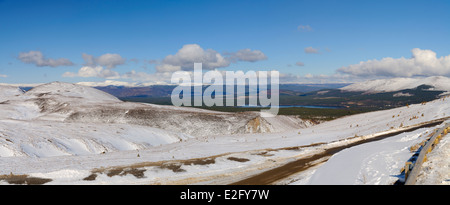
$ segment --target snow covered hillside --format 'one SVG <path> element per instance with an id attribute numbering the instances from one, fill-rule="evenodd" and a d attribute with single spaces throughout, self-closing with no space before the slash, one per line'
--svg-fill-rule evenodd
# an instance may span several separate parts
<path id="1" fill-rule="evenodd" d="M 419 78 L 402 78 L 384 79 L 372 80 L 364 82 L 359 83 L 355 83 L 351 85 L 341 88 L 340 89 L 344 91 L 365 92 L 369 93 L 392 92 L 407 89 L 413 89 L 419 86 L 424 85 L 434 86 L 434 90 L 445 91 L 450 91 L 450 78 L 442 76 L 433 76 L 435 77 Z"/>
<path id="2" fill-rule="evenodd" d="M 13 99 L 19 96 L 21 96 L 24 92 L 19 88 L 14 86 L 4 85 L 0 85 L 0 103 L 10 99 Z"/>
<path id="3" fill-rule="evenodd" d="M 113 151 L 142 149 L 154 146 L 176 142 L 190 138 L 209 135 L 246 133 L 269 132 L 303 127 L 309 125 L 292 123 L 288 125 L 277 123 L 277 119 L 272 119 L 274 125 L 283 125 L 282 129 L 269 123 L 254 112 L 248 113 L 226 113 L 179 107 L 123 102 L 111 95 L 93 88 L 69 83 L 54 82 L 38 86 L 25 93 L 17 87 L 9 86 L 1 86 L 0 123 L 0 157 L 15 156 L 32 156 L 41 157 L 67 155 L 77 155 L 93 153 L 103 153 Z M 293 119 L 295 121 L 303 123 L 302 119 Z"/>
<path id="4" fill-rule="evenodd" d="M 444 121 L 450 118 L 450 100 L 444 97 L 430 102 L 392 109 L 354 115 L 315 125 L 297 118 L 282 116 L 266 119 L 255 113 L 224 113 L 197 109 L 124 102 L 94 89 L 63 83 L 51 83 L 24 93 L 9 86 L 9 92 L 0 104 L 0 179 L 0 183 L 13 183 L 18 180 L 44 179 L 47 184 L 229 184 L 337 146 L 341 146 L 435 121 Z M 407 148 L 421 140 L 435 127 L 430 127 L 399 134 L 386 139 L 349 148 L 336 153 L 326 162 L 317 162 L 318 166 L 290 179 L 284 184 L 389 184 L 396 180 L 400 169 L 411 154 Z M 437 149 L 434 162 L 447 162 L 439 158 L 447 152 Z M 442 176 L 439 172 L 428 176 Z M 322 176 L 330 176 L 332 172 L 333 180 Z"/>

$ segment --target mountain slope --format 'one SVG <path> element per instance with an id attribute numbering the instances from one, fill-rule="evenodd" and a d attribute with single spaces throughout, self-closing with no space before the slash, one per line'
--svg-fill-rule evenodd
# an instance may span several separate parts
<path id="1" fill-rule="evenodd" d="M 0 105 L 0 157 L 19 156 L 46 157 L 52 156 L 97 154 L 106 152 L 143 149 L 164 144 L 169 144 L 196 137 L 282 131 L 307 126 L 301 119 L 292 119 L 292 123 L 288 125 L 273 120 L 273 125 L 266 120 L 260 117 L 258 112 L 234 113 L 220 112 L 191 108 L 124 102 L 111 95 L 93 88 L 67 83 L 55 82 L 38 86 L 24 93 L 20 89 L 12 87 L 2 87 L 4 100 Z"/>
<path id="2" fill-rule="evenodd" d="M 57 82 L 51 82 L 53 83 L 44 84 L 36 87 L 26 92 L 25 95 L 29 96 L 40 97 L 54 97 L 56 96 L 70 98 L 75 98 L 92 101 L 111 101 L 120 102 L 120 100 L 110 94 L 106 93 L 94 88 L 69 83 Z"/>
<path id="3" fill-rule="evenodd" d="M 350 92 L 378 93 L 383 92 L 392 92 L 407 89 L 413 89 L 423 85 L 433 86 L 434 90 L 441 91 L 450 91 L 450 78 L 445 77 L 441 76 L 433 76 L 435 77 L 421 78 L 400 78 L 386 79 L 372 80 L 364 82 L 352 84 L 339 89 L 341 90 Z"/>
<path id="4" fill-rule="evenodd" d="M 16 98 L 24 93 L 20 88 L 13 86 L 4 85 L 0 85 L 0 103 L 8 100 Z"/>

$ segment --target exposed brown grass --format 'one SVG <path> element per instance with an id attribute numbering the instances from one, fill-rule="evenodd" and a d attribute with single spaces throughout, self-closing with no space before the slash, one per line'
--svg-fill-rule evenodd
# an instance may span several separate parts
<path id="1" fill-rule="evenodd" d="M 167 169 L 171 170 L 176 173 L 180 172 L 184 172 L 187 171 L 181 168 L 182 165 L 180 164 L 170 163 L 166 163 L 168 164 L 163 164 L 160 166 L 158 167 L 162 169 Z"/>
<path id="2" fill-rule="evenodd" d="M 217 157 L 212 157 L 210 158 L 198 158 L 186 160 L 183 161 L 184 166 L 185 165 L 203 165 L 214 164 L 215 162 L 215 158 Z"/>
<path id="3" fill-rule="evenodd" d="M 217 156 L 202 158 L 197 158 L 185 160 L 173 160 L 169 161 L 149 162 L 138 163 L 126 166 L 119 166 L 107 168 L 100 168 L 92 170 L 90 175 L 84 178 L 83 180 L 90 181 L 94 181 L 99 174 L 105 174 L 110 177 L 117 176 L 124 176 L 130 174 L 138 178 L 144 178 L 145 176 L 144 172 L 146 171 L 145 167 L 156 167 L 162 169 L 168 169 L 176 173 L 183 172 L 187 171 L 181 168 L 184 165 L 188 166 L 191 165 L 203 165 L 214 164 L 216 159 L 219 155 Z"/>
<path id="4" fill-rule="evenodd" d="M 228 157 L 227 159 L 233 161 L 242 162 L 246 162 L 251 160 L 244 158 L 242 158 L 232 157 Z"/>
<path id="5" fill-rule="evenodd" d="M 170 160 L 154 162 L 146 162 L 138 163 L 130 165 L 123 166 L 119 166 L 104 168 L 99 168 L 92 170 L 91 174 L 83 179 L 89 181 L 94 181 L 99 174 L 105 174 L 110 177 L 115 176 L 123 176 L 129 174 L 131 174 L 137 178 L 144 178 L 145 167 L 156 167 L 162 169 L 167 169 L 172 171 L 175 173 L 179 173 L 187 171 L 182 168 L 183 165 L 187 166 L 198 165 L 204 166 L 205 165 L 213 164 L 216 162 L 216 158 L 226 156 L 233 153 L 225 153 L 223 154 L 201 158 L 197 158 L 182 160 Z M 275 149 L 266 149 L 260 150 L 254 155 L 261 155 L 259 156 L 269 157 L 275 155 L 268 152 L 283 150 L 288 150 L 297 151 L 303 148 L 308 147 L 319 146 L 325 143 L 315 143 L 310 145 L 287 147 Z M 242 162 L 246 162 L 251 160 L 245 158 L 231 157 L 226 158 L 232 161 Z"/>
<path id="6" fill-rule="evenodd" d="M 274 156 L 274 154 L 269 154 L 269 151 L 261 151 L 263 152 L 259 152 L 252 155 L 257 155 L 267 157 Z"/>
<path id="7" fill-rule="evenodd" d="M 42 178 L 34 177 L 30 177 L 27 175 L 18 175 L 11 174 L 7 175 L 0 175 L 0 181 L 5 181 L 10 184 L 17 184 L 36 185 L 41 185 L 49 182 L 53 180 L 51 179 Z"/>
<path id="8" fill-rule="evenodd" d="M 98 174 L 107 173 L 105 174 L 109 177 L 118 176 L 124 176 L 130 174 L 137 178 L 143 178 L 145 177 L 144 172 L 147 170 L 140 168 L 142 169 L 131 167 L 113 167 L 115 168 L 101 170 L 99 169 L 93 170 L 91 174 L 83 179 L 83 180 L 90 181 L 94 181 L 98 175 Z"/>

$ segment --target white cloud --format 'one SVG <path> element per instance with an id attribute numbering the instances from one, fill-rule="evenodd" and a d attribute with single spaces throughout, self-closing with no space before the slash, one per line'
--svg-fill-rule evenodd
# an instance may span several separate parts
<path id="1" fill-rule="evenodd" d="M 82 58 L 84 59 L 86 67 L 87 66 L 95 66 L 96 64 L 94 56 L 86 54 L 87 53 L 82 53 Z"/>
<path id="2" fill-rule="evenodd" d="M 84 53 L 82 53 L 82 57 L 85 62 L 84 66 L 79 69 L 77 73 L 67 72 L 62 75 L 64 77 L 86 77 L 84 78 L 92 77 L 110 79 L 116 79 L 120 78 L 120 74 L 112 69 L 116 67 L 116 66 L 121 65 L 125 63 L 126 59 L 121 57 L 119 54 L 112 54 L 108 53 L 97 57 Z"/>
<path id="3" fill-rule="evenodd" d="M 294 83 L 294 84 L 299 83 L 303 84 L 304 83 L 346 83 L 353 82 L 354 79 L 351 78 L 351 76 L 344 74 L 336 73 L 328 75 L 322 74 L 313 74 L 309 73 L 304 75 L 300 75 L 288 73 L 280 73 L 279 77 L 279 81 L 281 84 L 285 84 Z"/>
<path id="4" fill-rule="evenodd" d="M 83 52 L 82 57 L 85 61 L 86 62 L 85 65 L 88 66 L 94 67 L 98 65 L 103 66 L 109 69 L 114 68 L 119 65 L 121 65 L 125 63 L 126 59 L 122 57 L 118 54 L 112 54 L 108 53 L 100 56 L 99 57 L 95 57 L 91 55 L 84 53 Z"/>
<path id="5" fill-rule="evenodd" d="M 82 84 L 93 86 L 118 85 L 131 86 L 138 86 L 158 84 L 171 84 L 172 72 L 147 73 L 143 72 L 137 72 L 134 70 L 128 72 L 120 75 L 117 72 L 112 75 L 106 75 L 107 73 L 102 72 L 109 69 L 103 69 L 99 67 L 94 68 L 88 67 L 81 70 L 77 73 L 72 73 L 68 72 L 63 75 L 65 77 L 96 77 L 110 79 L 101 83 L 89 82 L 83 82 Z M 347 75 L 340 74 L 338 73 L 330 75 L 319 75 L 307 74 L 303 76 L 289 73 L 279 73 L 279 82 L 284 84 L 291 83 L 342 83 L 353 82 L 351 78 Z M 225 79 L 226 75 L 226 71 L 220 70 L 214 70 L 220 73 Z M 133 82 L 111 81 L 111 79 L 121 79 Z M 184 71 L 192 78 L 193 78 L 193 71 Z M 259 71 L 255 72 L 259 75 Z M 235 73 L 238 75 L 240 73 Z"/>
<path id="6" fill-rule="evenodd" d="M 258 50 L 253 50 L 246 48 L 248 49 L 242 49 L 236 52 L 232 53 L 226 53 L 226 55 L 229 55 L 230 60 L 235 61 L 241 61 L 254 62 L 264 60 L 268 59 L 267 58 L 267 57 L 262 51 Z"/>
<path id="7" fill-rule="evenodd" d="M 115 79 L 120 78 L 120 76 L 117 72 L 110 69 L 105 69 L 101 66 L 92 67 L 90 66 L 85 66 L 81 68 L 80 68 L 78 72 L 78 73 L 67 72 L 62 75 L 64 77 L 93 77 L 111 79 Z"/>
<path id="8" fill-rule="evenodd" d="M 264 60 L 268 58 L 261 50 L 242 49 L 236 52 L 232 52 L 221 54 L 214 50 L 210 49 L 202 49 L 199 45 L 195 44 L 186 44 L 175 54 L 166 56 L 163 60 L 159 62 L 154 60 L 151 62 L 159 64 L 155 66 L 157 72 L 161 72 L 188 71 L 192 71 L 193 69 L 194 63 L 202 63 L 202 68 L 207 70 L 211 70 L 219 68 L 228 67 L 232 62 L 241 61 L 254 62 Z"/>
<path id="9" fill-rule="evenodd" d="M 159 72 L 170 72 L 184 70 L 186 71 L 193 70 L 194 63 L 203 63 L 202 68 L 209 70 L 222 67 L 226 67 L 230 65 L 230 62 L 221 55 L 221 54 L 214 50 L 210 49 L 205 50 L 196 44 L 187 44 L 182 47 L 176 54 L 167 56 L 162 60 L 161 64 L 156 66 L 156 70 Z"/>
<path id="10" fill-rule="evenodd" d="M 437 58 L 436 53 L 430 50 L 423 50 L 415 47 L 412 51 L 412 58 L 406 58 L 402 57 L 397 59 L 388 57 L 378 60 L 370 60 L 347 66 L 339 68 L 337 72 L 360 77 L 406 77 L 429 76 L 450 76 L 450 55 L 443 57 Z"/>
<path id="11" fill-rule="evenodd" d="M 1 77 L 5 78 L 9 76 L 2 74 L 0 74 L 0 78 Z"/>
<path id="12" fill-rule="evenodd" d="M 149 82 L 159 84 L 166 84 L 170 83 L 172 75 L 172 73 L 170 72 L 149 73 L 141 72 L 137 72 L 133 70 L 131 71 L 126 73 L 120 76 L 120 78 L 125 79 L 130 79 L 134 81 L 145 82 Z"/>
<path id="13" fill-rule="evenodd" d="M 319 49 L 311 47 L 308 47 L 304 49 L 305 54 L 306 53 L 311 53 L 309 54 L 314 53 L 319 53 Z"/>
<path id="14" fill-rule="evenodd" d="M 312 31 L 312 28 L 308 25 L 300 25 L 296 28 L 300 31 L 306 31 L 304 32 Z"/>
<path id="15" fill-rule="evenodd" d="M 27 52 L 23 52 L 19 53 L 18 58 L 21 61 L 25 63 L 32 64 L 33 64 L 39 67 L 49 66 L 52 67 L 65 66 L 69 66 L 74 65 L 71 61 L 65 58 L 53 59 L 49 58 L 45 58 L 41 51 L 31 51 Z"/>
<path id="16" fill-rule="evenodd" d="M 122 81 L 112 80 L 110 79 L 103 82 L 79 82 L 78 84 L 90 86 L 106 86 L 110 85 L 123 86 L 127 86 L 131 87 L 138 86 L 147 86 L 151 85 L 160 84 L 165 85 L 170 84 L 172 75 L 173 74 L 168 72 L 162 73 L 153 73 L 137 72 L 133 70 L 119 76 L 117 76 L 117 79 L 121 79 L 126 81 Z"/>
<path id="17" fill-rule="evenodd" d="M 111 86 L 109 85 L 117 86 L 134 87 L 138 87 L 156 85 L 168 85 L 168 83 L 162 82 L 163 83 L 153 82 L 147 82 L 143 83 L 139 82 L 129 82 L 110 80 L 106 80 L 102 82 L 79 82 L 75 84 L 93 87 L 102 86 Z"/>
<path id="18" fill-rule="evenodd" d="M 202 68 L 205 70 L 213 70 L 219 68 L 228 67 L 232 62 L 241 61 L 255 62 L 256 61 L 267 59 L 267 56 L 262 52 L 258 50 L 242 49 L 236 52 L 224 54 L 225 56 L 212 49 L 204 49 L 196 44 L 186 44 L 174 54 L 166 56 L 163 60 L 152 60 L 147 63 L 156 64 L 156 73 L 137 72 L 132 70 L 123 74 L 119 74 L 111 69 L 116 66 L 124 63 L 126 61 L 119 54 L 107 54 L 97 57 L 85 53 L 81 54 L 86 64 L 76 72 L 67 72 L 63 74 L 63 77 L 93 77 L 109 79 L 127 79 L 140 82 L 148 82 L 160 84 L 163 83 L 170 83 L 173 71 L 187 71 L 192 74 L 194 63 L 202 63 Z"/>

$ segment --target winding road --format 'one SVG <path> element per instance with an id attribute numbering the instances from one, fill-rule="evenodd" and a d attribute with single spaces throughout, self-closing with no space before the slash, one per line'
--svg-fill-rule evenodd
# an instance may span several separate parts
<path id="1" fill-rule="evenodd" d="M 239 181 L 232 183 L 232 185 L 269 185 L 286 178 L 292 175 L 306 170 L 316 165 L 318 161 L 322 162 L 326 162 L 331 156 L 345 149 L 362 144 L 380 140 L 390 137 L 398 135 L 405 132 L 411 132 L 418 129 L 427 127 L 431 127 L 436 126 L 442 123 L 449 118 L 443 118 L 435 120 L 408 127 L 397 131 L 384 134 L 371 138 L 359 141 L 345 145 L 341 146 L 334 147 L 327 149 L 320 153 L 294 161 L 273 169 L 264 172 Z"/>

